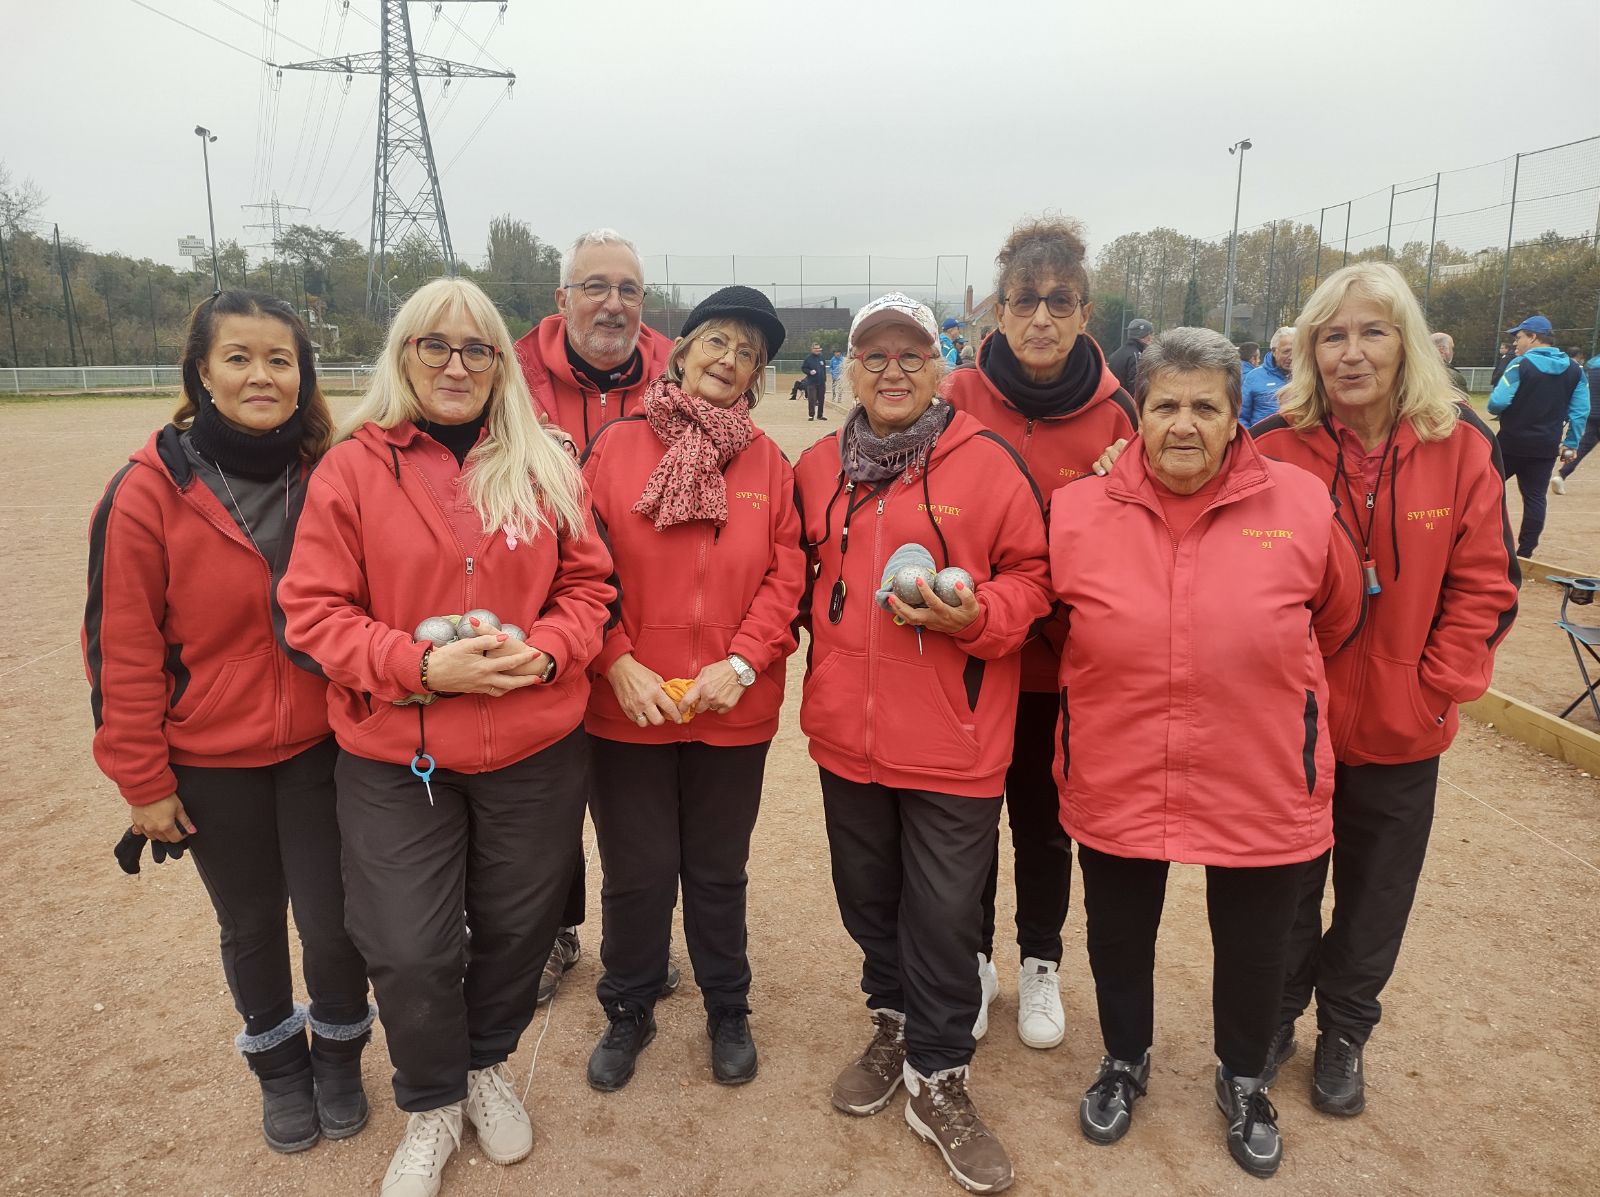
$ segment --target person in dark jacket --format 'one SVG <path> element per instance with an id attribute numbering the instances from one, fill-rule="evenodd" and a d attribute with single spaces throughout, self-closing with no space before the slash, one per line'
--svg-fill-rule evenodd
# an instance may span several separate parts
<path id="1" fill-rule="evenodd" d="M 1141 317 L 1131 321 L 1127 326 L 1125 343 L 1110 355 L 1107 365 L 1125 391 L 1132 392 L 1139 357 L 1154 337 L 1154 328 L 1151 322 Z"/>
<path id="2" fill-rule="evenodd" d="M 1552 481 L 1552 490 L 1558 494 L 1566 494 L 1566 480 L 1600 440 L 1600 405 L 1595 402 L 1596 396 L 1600 394 L 1600 354 L 1588 359 L 1585 368 L 1586 378 L 1589 388 L 1591 404 L 1588 419 L 1575 456 L 1565 461 Z"/>
<path id="3" fill-rule="evenodd" d="M 110 482 L 90 524 L 90 587 L 82 637 L 95 723 L 94 757 L 125 799 L 132 831 L 151 840 L 188 845 L 221 927 L 222 970 L 244 1026 L 235 1042 L 262 1086 L 264 1138 L 275 1152 L 294 1152 L 360 1131 L 369 1116 L 359 1063 L 375 1015 L 367 1000 L 366 965 L 347 933 L 334 788 L 335 745 L 329 731 L 325 677 L 309 659 L 285 649 L 275 630 L 281 618 L 273 591 L 289 560 L 311 469 L 329 445 L 332 427 L 306 326 L 287 303 L 253 292 L 228 290 L 204 300 L 191 315 L 182 363 L 183 400 L 174 417 Z M 292 901 L 310 1007 L 294 1002 L 286 905 Z"/>
<path id="4" fill-rule="evenodd" d="M 746 864 L 760 802 L 767 753 L 778 726 L 787 658 L 795 647 L 794 622 L 806 578 L 792 470 L 775 443 L 751 422 L 767 363 L 782 344 L 784 329 L 767 297 L 752 288 L 734 285 L 711 294 L 690 313 L 664 372 L 646 391 L 642 414 L 610 424 L 592 443 L 582 466 L 598 519 L 606 527 L 622 595 L 621 618 L 606 633 L 584 723 L 595 744 L 590 806 L 604 869 L 602 975 L 596 990 L 609 1025 L 589 1058 L 588 1081 L 596 1090 L 614 1091 L 633 1078 L 637 1056 L 655 1035 L 654 1003 L 667 975 L 672 915 L 681 886 L 687 944 L 705 1004 L 713 1078 L 724 1085 L 752 1081 L 759 1063 L 749 1024 L 751 971 L 746 946 Z"/>
<path id="5" fill-rule="evenodd" d="M 820 343 L 813 342 L 801 368 L 801 379 L 807 400 L 808 420 L 827 420 L 824 410 L 827 374 L 827 362 L 823 355 Z"/>
<path id="6" fill-rule="evenodd" d="M 1497 347 L 1497 354 L 1496 363 L 1491 375 L 1491 387 L 1499 382 L 1509 364 L 1517 354 L 1508 342 L 1501 342 Z"/>
<path id="7" fill-rule="evenodd" d="M 1499 442 L 1506 480 L 1515 477 L 1524 504 L 1517 546 L 1518 557 L 1532 558 L 1545 524 L 1548 485 L 1557 460 L 1574 461 L 1590 410 L 1589 383 L 1581 366 L 1553 345 L 1550 320 L 1534 314 L 1511 330 L 1516 355 L 1496 384 L 1488 400 L 1488 413 L 1500 417 Z"/>

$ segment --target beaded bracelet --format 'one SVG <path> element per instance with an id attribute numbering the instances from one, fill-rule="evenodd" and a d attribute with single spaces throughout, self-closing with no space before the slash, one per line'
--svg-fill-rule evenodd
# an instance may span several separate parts
<path id="1" fill-rule="evenodd" d="M 433 693 L 428 681 L 428 671 L 429 659 L 434 646 L 430 644 L 423 652 L 420 663 L 420 679 L 422 690 L 426 693 Z"/>

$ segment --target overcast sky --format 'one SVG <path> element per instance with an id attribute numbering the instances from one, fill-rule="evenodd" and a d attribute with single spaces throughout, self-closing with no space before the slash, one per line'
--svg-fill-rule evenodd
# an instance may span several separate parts
<path id="1" fill-rule="evenodd" d="M 1472 0 L 1079 3 L 1075 0 L 716 2 L 511 0 L 502 25 L 496 3 L 418 3 L 409 5 L 417 50 L 517 73 L 512 97 L 494 80 L 424 84 L 454 244 L 462 258 L 480 258 L 490 216 L 509 211 L 557 243 L 597 224 L 621 228 L 648 254 L 968 256 L 974 288 L 986 291 L 996 247 L 1018 215 L 1055 207 L 1086 222 L 1092 252 L 1118 234 L 1164 224 L 1199 237 L 1226 232 L 1232 219 L 1235 162 L 1225 147 L 1249 136 L 1241 224 L 1303 212 L 1439 170 L 1464 167 L 1600 132 L 1600 3 L 1554 0 L 1529 9 Z M 210 156 L 219 237 L 260 242 L 262 213 L 241 207 L 272 197 L 313 209 L 284 217 L 340 228 L 367 243 L 377 80 L 359 75 L 344 97 L 341 76 L 285 72 L 277 93 L 252 55 L 285 62 L 378 48 L 378 0 L 326 0 L 280 0 L 273 46 L 259 24 L 275 6 L 264 0 L 80 0 L 72 6 L 1 0 L 0 159 L 49 195 L 44 216 L 89 245 L 178 264 L 176 237 L 207 232 L 197 122 L 219 134 Z M 175 24 L 151 8 L 185 21 L 237 50 Z"/>

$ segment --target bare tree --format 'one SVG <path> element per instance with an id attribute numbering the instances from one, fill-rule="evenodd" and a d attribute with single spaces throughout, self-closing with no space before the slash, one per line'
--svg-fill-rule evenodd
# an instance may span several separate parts
<path id="1" fill-rule="evenodd" d="M 47 201 L 47 197 L 31 178 L 14 183 L 10 172 L 5 162 L 0 159 L 0 230 L 9 236 L 17 232 L 22 225 L 30 221 L 34 214 L 41 209 Z"/>

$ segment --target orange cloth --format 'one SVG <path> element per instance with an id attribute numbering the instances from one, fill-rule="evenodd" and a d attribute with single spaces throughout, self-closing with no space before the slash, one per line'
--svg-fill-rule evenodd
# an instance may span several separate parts
<path id="1" fill-rule="evenodd" d="M 676 678 L 662 682 L 662 690 L 676 703 L 680 703 L 694 684 L 692 679 Z M 692 709 L 681 713 L 682 722 L 686 723 L 692 720 L 696 712 Z"/>

